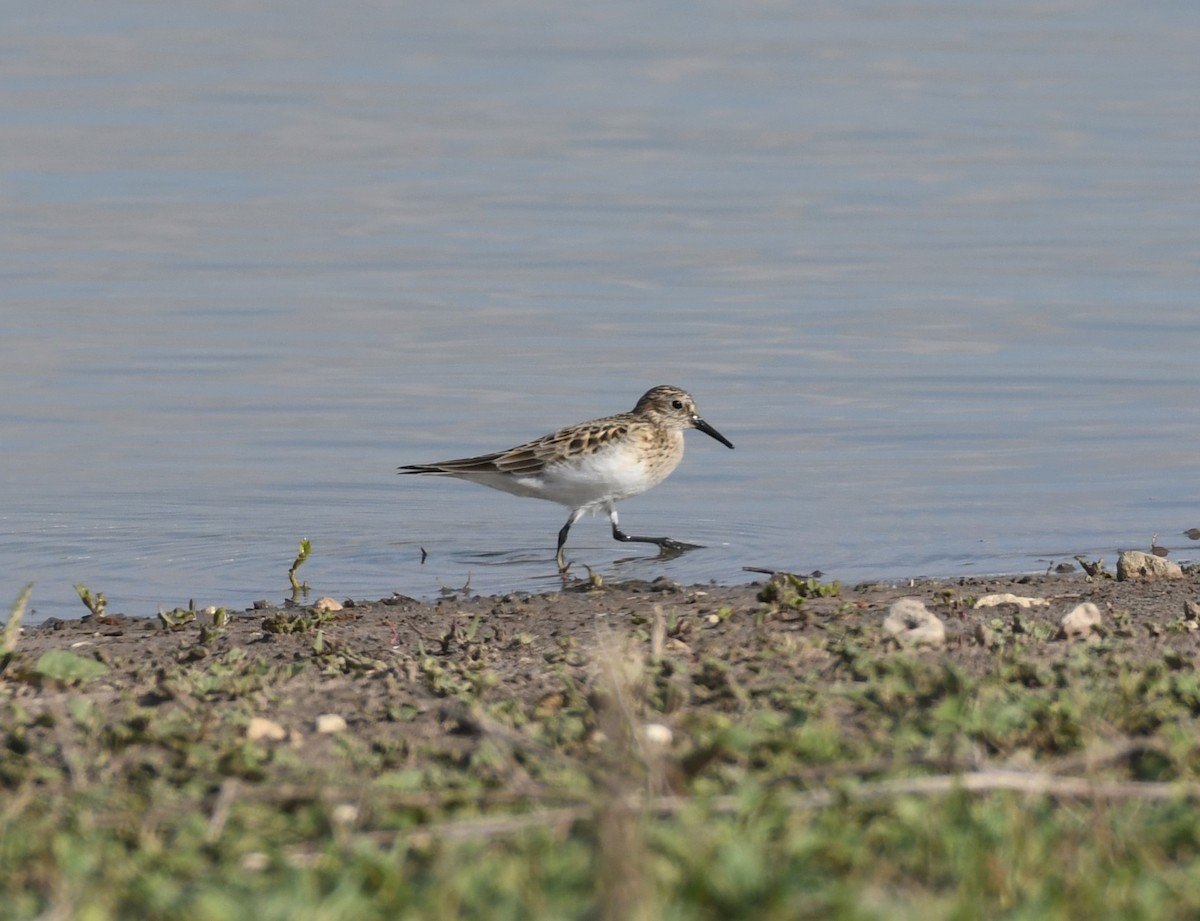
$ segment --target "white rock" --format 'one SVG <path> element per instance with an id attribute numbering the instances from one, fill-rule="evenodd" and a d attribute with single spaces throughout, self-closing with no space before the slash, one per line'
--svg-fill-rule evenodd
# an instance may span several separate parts
<path id="1" fill-rule="evenodd" d="M 883 622 L 883 630 L 901 645 L 941 647 L 945 642 L 945 627 L 941 620 L 931 613 L 918 598 L 902 598 L 892 604 Z"/>
<path id="2" fill-rule="evenodd" d="M 331 613 L 343 610 L 343 604 L 330 597 L 320 597 L 312 606 L 313 610 L 320 612 L 327 612 Z"/>
<path id="3" fill-rule="evenodd" d="M 996 593 L 983 596 L 976 601 L 974 608 L 978 609 L 1006 604 L 1013 604 L 1024 609 L 1033 607 L 1049 605 L 1049 600 L 1041 597 L 1018 596 L 1011 593 Z"/>
<path id="4" fill-rule="evenodd" d="M 271 720 L 261 717 L 252 717 L 247 726 L 246 737 L 252 741 L 281 741 L 287 738 L 287 731 L 279 724 Z"/>
<path id="5" fill-rule="evenodd" d="M 672 744 L 673 738 L 673 732 L 669 727 L 661 723 L 650 723 L 645 726 L 643 730 L 643 738 L 648 745 L 659 748 L 667 748 Z"/>
<path id="6" fill-rule="evenodd" d="M 331 812 L 331 819 L 336 824 L 343 825 L 347 825 L 357 821 L 359 817 L 360 811 L 358 807 L 352 804 L 346 803 L 336 805 Z"/>
<path id="7" fill-rule="evenodd" d="M 321 734 L 331 734 L 341 732 L 347 730 L 347 722 L 342 716 L 333 713 L 321 714 L 316 719 L 316 731 Z"/>
<path id="8" fill-rule="evenodd" d="M 1118 559 L 1117 566 L 1117 581 L 1153 581 L 1161 579 L 1183 579 L 1183 573 L 1179 564 L 1169 560 L 1139 551 L 1123 551 Z"/>
<path id="9" fill-rule="evenodd" d="M 255 851 L 244 854 L 240 861 L 241 867 L 247 871 L 256 872 L 264 871 L 269 868 L 271 861 L 269 856 L 265 853 L 259 851 Z"/>
<path id="10" fill-rule="evenodd" d="M 1088 637 L 1096 633 L 1102 619 L 1100 610 L 1097 605 L 1091 602 L 1085 602 L 1078 605 L 1061 619 L 1061 624 L 1064 636 L 1068 639 L 1078 639 Z"/>

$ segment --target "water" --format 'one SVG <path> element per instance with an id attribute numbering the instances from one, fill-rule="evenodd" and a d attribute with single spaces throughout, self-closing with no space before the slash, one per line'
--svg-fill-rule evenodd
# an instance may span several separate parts
<path id="1" fill-rule="evenodd" d="M 704 416 L 738 446 L 734 453 L 693 432 L 684 465 L 660 488 L 621 505 L 623 526 L 707 545 L 671 561 L 611 540 L 602 517 L 573 528 L 568 555 L 608 576 L 745 581 L 744 564 L 816 569 L 843 580 L 1038 570 L 1078 553 L 1108 557 L 1157 533 L 1178 560 L 1196 555 L 1181 530 L 1200 523 L 1195 356 L 1200 345 L 1199 12 L 1190 4 L 1045 3 L 611 4 L 574 9 L 551 3 L 451 3 L 410 10 L 386 5 L 68 3 L 10 11 L 0 43 L 0 216 L 0 612 L 32 580 L 34 618 L 83 614 L 73 584 L 105 592 L 111 608 L 145 615 L 183 603 L 242 605 L 287 594 L 287 569 L 303 536 L 315 546 L 301 573 L 317 594 L 434 596 L 443 585 L 489 592 L 554 588 L 553 541 L 567 510 L 452 481 L 399 480 L 395 466 L 503 448 L 561 425 L 626 409 L 653 383 L 691 389 Z"/>

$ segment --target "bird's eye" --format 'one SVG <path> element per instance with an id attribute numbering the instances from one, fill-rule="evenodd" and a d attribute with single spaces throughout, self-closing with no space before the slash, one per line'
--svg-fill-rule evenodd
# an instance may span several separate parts
<path id="1" fill-rule="evenodd" d="M 683 409 L 683 404 L 681 400 L 677 399 L 672 401 L 672 407 L 678 410 Z"/>

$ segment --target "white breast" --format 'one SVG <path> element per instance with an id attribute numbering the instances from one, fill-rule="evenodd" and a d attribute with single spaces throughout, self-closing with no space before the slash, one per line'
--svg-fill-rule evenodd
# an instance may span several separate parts
<path id="1" fill-rule="evenodd" d="M 678 458 L 656 457 L 649 461 L 629 444 L 615 446 L 562 463 L 547 466 L 540 477 L 541 496 L 572 508 L 597 507 L 642 493 L 663 480 L 678 463 Z"/>

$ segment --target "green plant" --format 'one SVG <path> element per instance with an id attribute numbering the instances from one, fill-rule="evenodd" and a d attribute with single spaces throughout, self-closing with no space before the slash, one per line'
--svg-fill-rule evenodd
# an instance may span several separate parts
<path id="1" fill-rule="evenodd" d="M 295 598 L 295 594 L 308 589 L 307 583 L 301 585 L 296 578 L 296 573 L 299 568 L 310 556 L 312 549 L 312 545 L 310 539 L 304 538 L 299 543 L 299 548 L 298 553 L 288 572 L 289 578 Z"/>
<path id="2" fill-rule="evenodd" d="M 821 582 L 814 576 L 802 576 L 789 572 L 779 572 L 774 574 L 758 594 L 758 600 L 777 608 L 786 608 L 799 609 L 806 599 L 836 597 L 840 594 L 841 586 L 839 581 L 825 583 Z"/>
<path id="3" fill-rule="evenodd" d="M 103 592 L 98 592 L 93 596 L 87 586 L 83 584 L 77 584 L 75 587 L 83 604 L 87 607 L 90 613 L 97 618 L 104 618 L 106 611 L 106 600 Z"/>

